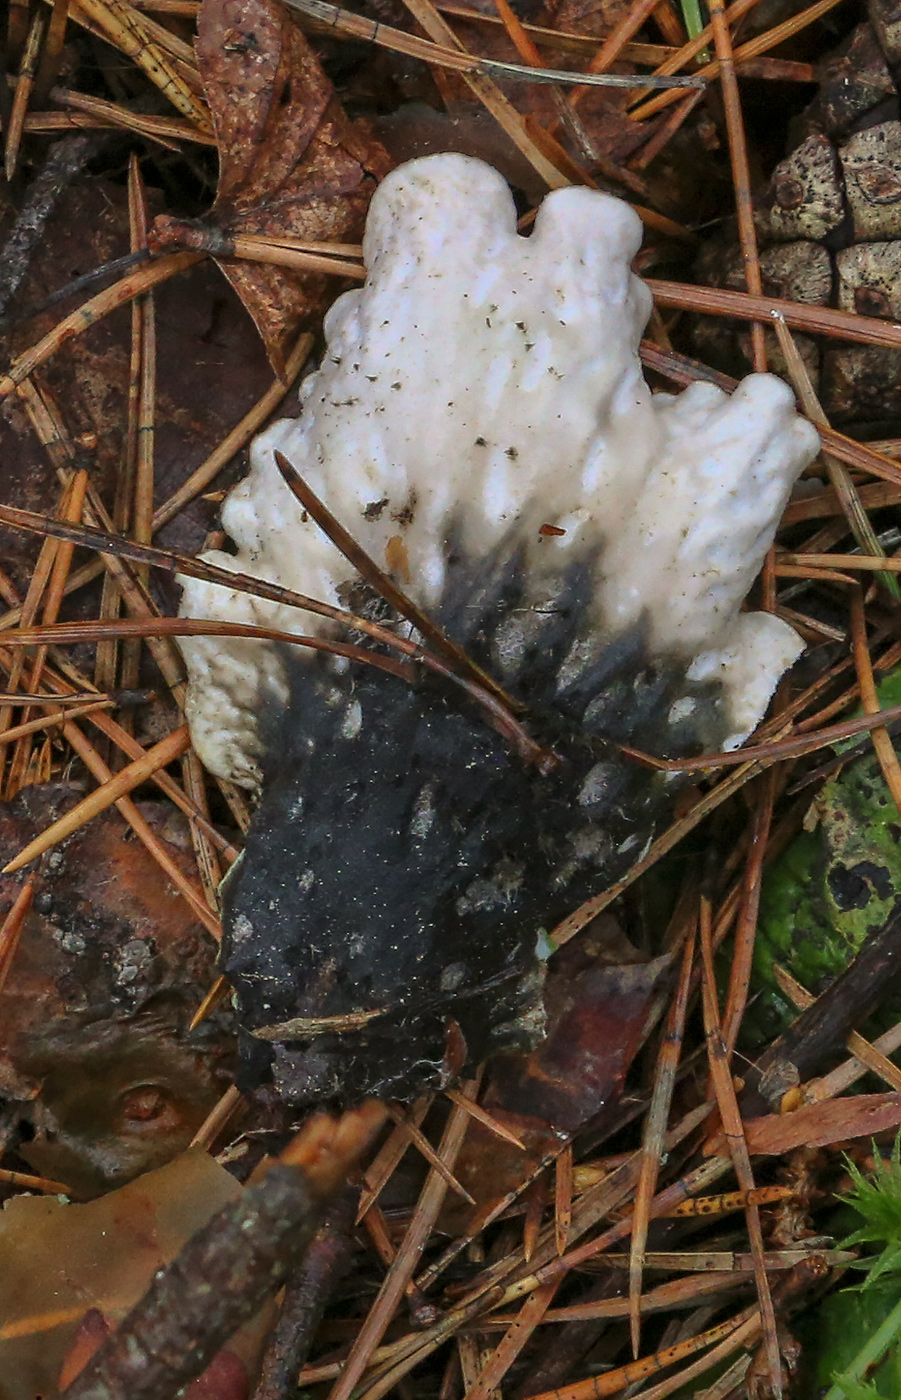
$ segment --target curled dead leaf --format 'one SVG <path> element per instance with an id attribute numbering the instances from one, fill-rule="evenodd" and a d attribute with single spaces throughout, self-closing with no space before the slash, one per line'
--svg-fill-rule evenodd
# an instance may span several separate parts
<path id="1" fill-rule="evenodd" d="M 371 193 L 390 167 L 388 155 L 362 124 L 351 122 L 342 109 L 312 47 L 276 0 L 204 0 L 198 20 L 197 55 L 207 101 L 211 109 L 220 162 L 219 185 L 209 224 L 228 239 L 247 235 L 294 238 L 309 241 L 353 241 L 360 237 Z M 283 373 L 286 353 L 302 324 L 319 316 L 336 291 L 334 278 L 224 256 L 216 259 L 256 323 L 276 372 Z M 196 237 L 196 228 L 164 217 L 155 223 L 151 242 L 157 250 Z"/>

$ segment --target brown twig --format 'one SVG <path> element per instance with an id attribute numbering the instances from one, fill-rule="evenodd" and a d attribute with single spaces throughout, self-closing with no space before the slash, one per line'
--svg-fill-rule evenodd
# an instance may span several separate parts
<path id="1" fill-rule="evenodd" d="M 739 750 L 695 758 L 668 760 L 658 759 L 624 747 L 622 751 L 656 769 L 671 771 L 698 772 L 714 767 L 742 765 L 751 761 L 776 761 L 800 757 L 823 747 L 827 747 L 850 738 L 869 733 L 880 724 L 894 723 L 901 718 L 901 705 L 897 705 L 820 729 L 811 734 L 798 734 L 778 739 L 771 743 L 745 747 Z"/>
<path id="2" fill-rule="evenodd" d="M 323 1209 L 384 1119 L 380 1106 L 368 1105 L 336 1121 L 323 1116 L 313 1120 L 259 1182 L 247 1188 L 237 1202 L 222 1209 L 188 1241 L 172 1264 L 157 1272 L 147 1292 L 65 1391 L 66 1400 L 170 1400 L 191 1380 L 199 1375 L 241 1324 L 251 1317 L 298 1265 L 323 1219 Z"/>
<path id="3" fill-rule="evenodd" d="M 354 1201 L 352 1191 L 345 1191 L 328 1211 L 325 1222 L 311 1243 L 304 1259 L 287 1282 L 277 1322 L 267 1344 L 259 1381 L 252 1400 L 282 1400 L 294 1391 L 298 1374 L 304 1365 L 326 1307 L 336 1287 L 350 1267 L 354 1252 L 351 1231 Z"/>
<path id="4" fill-rule="evenodd" d="M 750 988 L 762 882 L 762 873 L 768 845 L 777 791 L 775 771 L 771 770 L 759 781 L 756 805 L 751 829 L 748 856 L 744 874 L 741 908 L 738 913 L 727 997 L 722 1022 L 722 1036 L 730 1056 L 734 1051 L 747 1003 Z"/>
<path id="5" fill-rule="evenodd" d="M 35 887 L 36 876 L 33 874 L 26 880 L 0 925 L 0 992 L 4 987 L 14 960 L 24 922 L 32 903 Z"/>
<path id="6" fill-rule="evenodd" d="M 46 21 L 43 13 L 37 10 L 32 19 L 17 78 L 10 117 L 7 127 L 5 145 L 5 171 L 7 182 L 11 181 L 15 175 L 25 116 L 31 95 L 40 51 L 46 28 Z"/>
<path id="7" fill-rule="evenodd" d="M 863 590 L 857 585 L 851 592 L 851 632 L 852 646 L 862 705 L 869 716 L 879 715 L 880 707 L 867 638 Z M 886 728 L 880 724 L 872 729 L 871 738 L 884 779 L 898 811 L 901 816 L 901 767 L 892 741 Z"/>

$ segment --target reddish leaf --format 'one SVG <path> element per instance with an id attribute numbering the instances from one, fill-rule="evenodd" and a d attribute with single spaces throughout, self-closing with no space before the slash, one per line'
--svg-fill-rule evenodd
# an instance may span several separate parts
<path id="1" fill-rule="evenodd" d="M 545 994 L 549 1035 L 528 1056 L 501 1056 L 494 1062 L 485 1101 L 488 1108 L 533 1115 L 555 1128 L 572 1131 L 601 1112 L 616 1110 L 627 1071 L 647 1032 L 650 1014 L 670 965 L 668 956 L 651 961 L 606 961 L 611 952 L 594 939 L 574 940 L 558 952 L 551 963 Z"/>

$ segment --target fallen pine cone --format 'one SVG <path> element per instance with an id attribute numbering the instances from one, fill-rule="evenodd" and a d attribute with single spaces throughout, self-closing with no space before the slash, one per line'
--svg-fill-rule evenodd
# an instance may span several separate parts
<path id="1" fill-rule="evenodd" d="M 884 0 L 871 0 L 869 16 L 821 66 L 819 92 L 794 126 L 795 147 L 776 167 L 754 210 L 765 293 L 811 305 L 826 306 L 893 321 L 901 318 L 901 125 L 898 93 L 893 73 L 901 61 L 901 20 Z M 796 339 L 827 414 L 841 423 L 866 422 L 888 433 L 890 421 L 901 417 L 901 353 L 874 346 L 821 342 L 805 335 Z M 732 372 L 744 373 L 751 361 L 749 333 L 704 320 L 694 331 L 698 354 Z M 743 290 L 745 286 L 741 252 L 735 243 L 706 245 L 696 268 L 702 282 Z M 771 367 L 780 370 L 782 363 L 774 335 L 768 337 Z"/>

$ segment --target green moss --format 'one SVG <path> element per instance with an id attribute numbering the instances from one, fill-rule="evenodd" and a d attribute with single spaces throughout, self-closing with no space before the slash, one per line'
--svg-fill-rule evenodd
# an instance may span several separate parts
<path id="1" fill-rule="evenodd" d="M 779 1032 L 797 1014 L 776 988 L 772 964 L 779 961 L 814 996 L 849 964 L 869 934 L 884 926 L 901 894 L 901 822 L 874 755 L 854 761 L 826 783 L 811 806 L 808 826 L 764 876 L 755 960 L 755 988 L 760 994 L 747 1020 L 751 1040 L 761 1040 Z"/>

